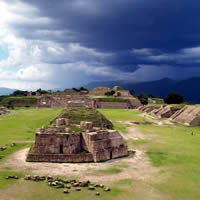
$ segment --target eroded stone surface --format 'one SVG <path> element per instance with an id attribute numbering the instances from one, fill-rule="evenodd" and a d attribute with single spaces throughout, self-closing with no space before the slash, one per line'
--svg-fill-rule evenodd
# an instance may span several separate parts
<path id="1" fill-rule="evenodd" d="M 36 134 L 35 142 L 34 146 L 27 156 L 27 161 L 35 161 L 58 162 L 90 162 L 94 161 L 95 162 L 104 161 L 128 155 L 128 148 L 126 143 L 123 138 L 118 131 L 106 129 L 104 130 L 95 129 L 93 130 L 81 133 L 69 133 L 65 132 L 65 128 L 44 128 L 38 130 Z"/>
<path id="2" fill-rule="evenodd" d="M 174 121 L 185 125 L 192 126 L 200 126 L 200 107 L 195 106 L 191 106 L 189 105 L 187 106 L 186 106 L 172 115 L 170 119 Z"/>

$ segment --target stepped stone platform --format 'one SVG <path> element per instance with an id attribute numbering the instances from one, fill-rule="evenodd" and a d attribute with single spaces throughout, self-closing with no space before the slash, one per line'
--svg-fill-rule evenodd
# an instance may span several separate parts
<path id="1" fill-rule="evenodd" d="M 86 162 L 96 162 L 105 161 L 128 155 L 128 148 L 126 143 L 123 138 L 118 131 L 106 129 L 94 128 L 90 122 L 82 122 L 81 125 L 84 131 L 80 132 L 76 132 L 70 133 L 69 128 L 61 127 L 55 127 L 38 129 L 35 140 L 35 144 L 30 150 L 27 156 L 27 161 L 32 162 L 58 162 L 62 163 L 69 162 L 73 163 Z"/>
<path id="2" fill-rule="evenodd" d="M 168 105 L 163 105 L 159 107 L 154 106 L 150 105 L 144 105 L 146 106 L 141 106 L 136 109 L 149 113 L 150 113 L 160 118 L 169 118 L 178 111 L 181 109 L 179 108 L 178 108 Z"/>
<path id="3" fill-rule="evenodd" d="M 179 123 L 189 126 L 200 126 L 200 107 L 196 106 L 192 106 L 188 105 L 186 106 L 172 115 L 170 119 L 178 123 Z"/>

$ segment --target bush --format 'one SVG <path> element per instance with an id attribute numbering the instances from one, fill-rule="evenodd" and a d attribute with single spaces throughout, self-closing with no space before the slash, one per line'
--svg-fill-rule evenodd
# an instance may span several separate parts
<path id="1" fill-rule="evenodd" d="M 138 97 L 138 98 L 143 105 L 147 105 L 148 103 L 148 95 L 144 94 L 140 94 Z"/>
<path id="2" fill-rule="evenodd" d="M 179 94 L 174 92 L 170 92 L 172 93 L 169 93 L 167 97 L 165 97 L 164 102 L 168 104 L 179 104 L 184 102 L 184 100 L 183 96 L 182 96 Z"/>
<path id="3" fill-rule="evenodd" d="M 105 96 L 113 96 L 115 93 L 116 92 L 112 90 L 107 92 L 106 91 Z"/>

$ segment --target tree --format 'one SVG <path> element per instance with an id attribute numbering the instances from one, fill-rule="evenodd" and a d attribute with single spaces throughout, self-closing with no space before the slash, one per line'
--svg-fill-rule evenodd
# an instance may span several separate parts
<path id="1" fill-rule="evenodd" d="M 164 102 L 168 104 L 179 104 L 184 102 L 184 100 L 183 96 L 182 96 L 179 94 L 175 92 L 173 92 L 169 93 L 164 99 Z"/>
<path id="2" fill-rule="evenodd" d="M 128 91 L 130 92 L 130 94 L 135 97 L 137 95 L 134 94 L 134 90 L 132 89 Z"/>
<path id="3" fill-rule="evenodd" d="M 105 96 L 113 96 L 115 93 L 115 91 L 111 90 L 112 91 L 107 91 L 105 94 Z"/>
<path id="4" fill-rule="evenodd" d="M 148 103 L 148 96 L 147 95 L 142 93 L 142 94 L 139 95 L 138 98 L 143 105 L 147 105 Z"/>
<path id="5" fill-rule="evenodd" d="M 36 92 L 40 94 L 47 94 L 49 93 L 45 90 L 42 90 L 41 88 L 36 91 Z"/>
<path id="6" fill-rule="evenodd" d="M 9 96 L 26 96 L 27 95 L 27 91 L 15 90 L 17 91 L 13 92 L 14 93 Z"/>

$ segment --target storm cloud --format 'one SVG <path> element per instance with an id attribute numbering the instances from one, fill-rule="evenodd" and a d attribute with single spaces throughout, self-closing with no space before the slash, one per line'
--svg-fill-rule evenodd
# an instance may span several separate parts
<path id="1" fill-rule="evenodd" d="M 139 81 L 143 81 L 154 80 L 166 77 L 177 79 L 184 79 L 194 76 L 198 76 L 200 59 L 200 27 L 199 16 L 200 2 L 193 0 L 189 1 L 185 0 L 180 1 L 176 0 L 151 0 L 147 1 L 141 0 L 68 0 L 41 0 L 2 0 L 0 3 L 0 12 L 2 16 L 0 20 L 0 71 L 1 73 L 0 86 L 28 89 L 36 88 L 40 87 L 45 88 L 63 88 L 81 85 L 94 80 L 110 80 L 125 79 Z"/>

